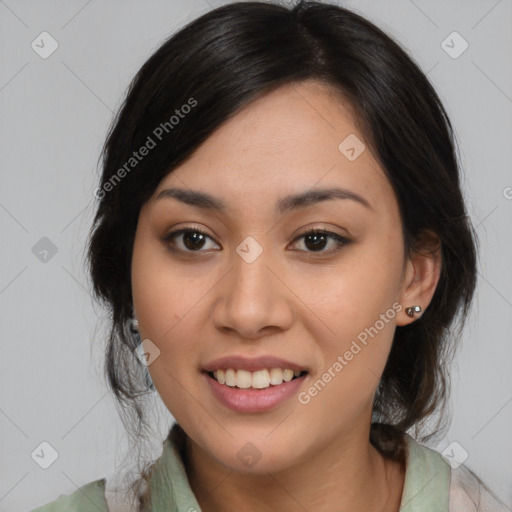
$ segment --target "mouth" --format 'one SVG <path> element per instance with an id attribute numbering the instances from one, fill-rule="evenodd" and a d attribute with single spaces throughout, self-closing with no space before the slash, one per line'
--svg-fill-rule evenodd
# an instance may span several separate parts
<path id="1" fill-rule="evenodd" d="M 255 390 L 253 391 L 263 390 L 290 382 L 305 376 L 308 372 L 305 370 L 285 368 L 271 368 L 252 371 L 230 368 L 220 368 L 216 370 L 204 372 L 212 379 L 224 386 L 236 389 Z"/>
<path id="2" fill-rule="evenodd" d="M 269 369 L 254 368 L 254 371 L 229 368 L 221 368 L 214 370 L 203 370 L 202 374 L 207 387 L 218 402 L 225 407 L 238 413 L 247 414 L 262 414 L 284 406 L 289 403 L 305 384 L 309 375 L 308 371 L 297 368 L 293 370 L 287 368 L 283 369 L 274 367 Z"/>

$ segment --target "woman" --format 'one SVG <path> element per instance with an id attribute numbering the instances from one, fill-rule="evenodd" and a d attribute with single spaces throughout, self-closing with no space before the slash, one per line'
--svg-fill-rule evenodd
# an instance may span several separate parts
<path id="1" fill-rule="evenodd" d="M 450 122 L 429 81 L 399 46 L 372 24 L 354 13 L 333 5 L 305 1 L 290 9 L 260 1 L 220 7 L 190 23 L 161 46 L 139 71 L 105 143 L 102 181 L 95 193 L 99 201 L 88 252 L 95 293 L 113 312 L 106 369 L 110 385 L 120 403 L 130 406 L 140 433 L 144 427 L 143 402 L 145 391 L 155 389 L 176 421 L 164 443 L 162 456 L 133 483 L 133 510 L 222 511 L 245 510 L 494 511 L 507 509 L 476 476 L 461 464 L 454 470 L 441 455 L 416 441 L 423 420 L 444 409 L 447 393 L 445 364 L 455 345 L 453 326 L 458 313 L 461 327 L 470 307 L 476 280 L 476 241 L 462 196 Z M 104 478 L 37 510 L 128 510 L 107 491 Z"/>

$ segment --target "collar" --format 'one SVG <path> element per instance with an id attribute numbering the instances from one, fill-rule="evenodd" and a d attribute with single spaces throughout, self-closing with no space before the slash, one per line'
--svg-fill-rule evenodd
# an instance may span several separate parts
<path id="1" fill-rule="evenodd" d="M 444 459 L 439 452 L 419 443 L 408 434 L 404 434 L 407 445 L 406 456 L 406 468 L 404 486 L 400 508 L 400 512 L 425 512 L 430 511 L 449 512 L 449 492 L 451 476 L 451 467 Z"/>

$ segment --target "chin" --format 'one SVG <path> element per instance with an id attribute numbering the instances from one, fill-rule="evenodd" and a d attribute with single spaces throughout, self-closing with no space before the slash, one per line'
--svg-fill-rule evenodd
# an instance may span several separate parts
<path id="1" fill-rule="evenodd" d="M 245 435 L 236 436 L 227 443 L 219 443 L 211 446 L 211 437 L 207 444 L 207 450 L 216 460 L 230 470 L 251 475 L 264 475 L 288 469 L 298 462 L 299 455 L 297 447 L 303 445 L 298 441 L 294 441 L 288 437 L 288 443 L 280 436 L 273 439 L 265 438 L 271 430 L 267 429 L 257 436 Z"/>

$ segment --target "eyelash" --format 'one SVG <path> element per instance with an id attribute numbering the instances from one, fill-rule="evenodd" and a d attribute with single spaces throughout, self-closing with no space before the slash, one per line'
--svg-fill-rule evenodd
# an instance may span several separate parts
<path id="1" fill-rule="evenodd" d="M 299 235 L 294 241 L 295 242 L 311 234 L 322 234 L 335 240 L 336 244 L 335 248 L 328 251 L 323 250 L 319 251 L 300 251 L 305 252 L 312 256 L 321 255 L 331 255 L 339 251 L 350 244 L 352 241 L 336 233 L 319 228 L 314 228 Z M 190 250 L 176 249 L 172 240 L 179 235 L 186 233 L 198 233 L 213 240 L 205 231 L 196 226 L 190 226 L 168 233 L 163 239 L 163 241 L 172 252 L 193 253 L 207 252 L 209 251 L 199 250 L 194 251 Z"/>

